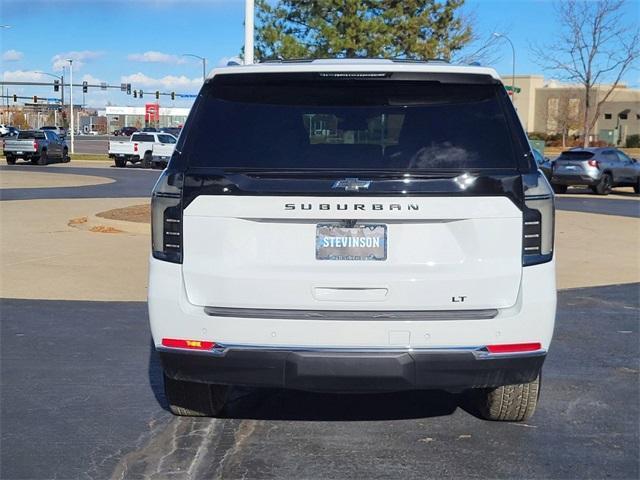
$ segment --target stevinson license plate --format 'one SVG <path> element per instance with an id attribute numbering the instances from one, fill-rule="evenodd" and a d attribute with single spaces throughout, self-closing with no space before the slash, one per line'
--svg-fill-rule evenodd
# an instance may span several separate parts
<path id="1" fill-rule="evenodd" d="M 333 224 L 317 224 L 316 229 L 316 260 L 367 260 L 382 261 L 387 259 L 387 225 L 366 224 L 349 227 Z"/>

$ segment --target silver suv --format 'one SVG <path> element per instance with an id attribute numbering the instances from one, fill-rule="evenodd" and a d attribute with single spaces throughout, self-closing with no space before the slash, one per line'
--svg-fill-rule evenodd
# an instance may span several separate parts
<path id="1" fill-rule="evenodd" d="M 640 165 L 637 160 L 630 158 L 622 151 L 609 147 L 600 148 L 576 148 L 563 152 L 553 163 L 551 182 L 556 193 L 566 193 L 568 185 L 585 185 L 590 187 L 593 192 L 602 195 L 607 195 L 613 187 L 626 186 L 633 186 L 635 193 L 640 193 Z"/>

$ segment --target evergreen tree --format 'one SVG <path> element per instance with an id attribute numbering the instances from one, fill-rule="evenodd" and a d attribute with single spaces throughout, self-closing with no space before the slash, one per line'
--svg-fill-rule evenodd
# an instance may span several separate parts
<path id="1" fill-rule="evenodd" d="M 275 3 L 270 0 L 256 0 L 256 59 L 273 59 L 357 57 L 404 58 L 414 59 L 443 58 L 448 59 L 473 39 L 471 24 L 460 13 L 465 0 L 284 0 Z"/>

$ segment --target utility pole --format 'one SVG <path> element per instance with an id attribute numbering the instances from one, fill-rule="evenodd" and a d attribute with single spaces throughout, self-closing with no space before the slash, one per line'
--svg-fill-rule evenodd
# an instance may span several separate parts
<path id="1" fill-rule="evenodd" d="M 254 0 L 245 0 L 245 24 L 244 59 L 245 64 L 254 64 Z"/>
<path id="2" fill-rule="evenodd" d="M 74 147 L 75 127 L 73 105 L 73 69 L 72 65 L 73 59 L 66 59 L 69 63 L 70 67 L 70 118 L 71 124 L 70 122 L 71 134 L 71 154 L 75 154 Z"/>

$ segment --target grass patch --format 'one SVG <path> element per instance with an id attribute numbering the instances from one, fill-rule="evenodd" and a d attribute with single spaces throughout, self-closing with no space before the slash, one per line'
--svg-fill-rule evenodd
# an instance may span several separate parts
<path id="1" fill-rule="evenodd" d="M 107 154 L 71 154 L 71 160 L 74 161 L 111 161 Z"/>

